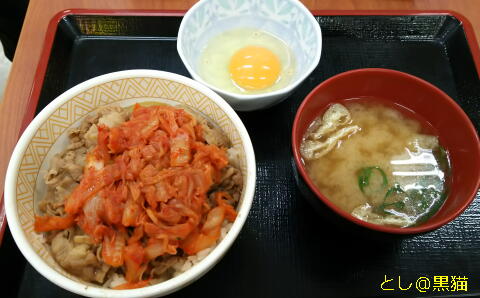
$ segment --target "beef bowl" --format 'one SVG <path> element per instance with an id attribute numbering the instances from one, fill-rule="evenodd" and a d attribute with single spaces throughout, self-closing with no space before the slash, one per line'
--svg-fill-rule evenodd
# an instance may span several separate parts
<path id="1" fill-rule="evenodd" d="M 93 297 L 157 297 L 176 291 L 201 277 L 219 261 L 235 240 L 244 224 L 252 203 L 255 184 L 255 158 L 250 138 L 240 119 L 227 103 L 207 87 L 180 75 L 155 70 L 129 70 L 99 76 L 75 86 L 55 99 L 39 113 L 22 134 L 12 155 L 7 172 L 5 199 L 8 224 L 14 239 L 24 256 L 38 272 L 60 287 L 81 295 Z"/>

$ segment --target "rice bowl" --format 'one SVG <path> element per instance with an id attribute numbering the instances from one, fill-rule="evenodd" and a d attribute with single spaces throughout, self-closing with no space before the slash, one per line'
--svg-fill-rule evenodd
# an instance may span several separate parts
<path id="1" fill-rule="evenodd" d="M 252 146 L 246 130 L 236 114 L 220 97 L 207 88 L 191 80 L 178 75 L 164 72 L 147 70 L 131 70 L 104 75 L 85 82 L 69 90 L 50 103 L 32 122 L 21 137 L 13 154 L 8 168 L 5 192 L 7 215 L 14 239 L 27 260 L 43 275 L 56 284 L 68 290 L 82 295 L 94 297 L 102 296 L 121 297 L 145 297 L 165 295 L 181 288 L 199 278 L 218 262 L 231 245 L 243 226 L 252 202 L 255 182 L 255 164 Z M 66 143 L 68 129 L 78 126 L 81 120 L 98 107 L 113 104 L 127 106 L 144 101 L 156 101 L 173 105 L 186 105 L 206 115 L 222 128 L 240 157 L 240 169 L 244 178 L 244 184 L 237 210 L 237 218 L 231 225 L 229 232 L 225 234 L 226 226 L 222 233 L 223 238 L 211 251 L 207 249 L 194 256 L 189 256 L 186 261 L 176 267 L 175 276 L 167 281 L 140 289 L 119 291 L 102 288 L 82 282 L 65 271 L 57 264 L 43 244 L 42 238 L 33 231 L 33 216 L 43 190 L 38 191 L 39 179 L 48 167 L 48 162 L 53 155 L 62 151 Z"/>

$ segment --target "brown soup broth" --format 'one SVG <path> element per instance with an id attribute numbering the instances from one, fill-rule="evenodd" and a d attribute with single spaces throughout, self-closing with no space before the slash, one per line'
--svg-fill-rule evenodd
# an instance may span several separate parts
<path id="1" fill-rule="evenodd" d="M 384 225 L 411 226 L 425 221 L 437 212 L 446 198 L 450 177 L 450 166 L 447 153 L 442 147 L 436 129 L 420 115 L 405 107 L 383 98 L 362 97 L 341 100 L 337 101 L 347 108 L 351 116 L 350 124 L 359 126 L 360 130 L 338 141 L 333 149 L 318 159 L 304 161 L 308 174 L 323 195 L 343 210 L 363 220 Z M 318 115 L 323 115 L 329 107 Z"/>

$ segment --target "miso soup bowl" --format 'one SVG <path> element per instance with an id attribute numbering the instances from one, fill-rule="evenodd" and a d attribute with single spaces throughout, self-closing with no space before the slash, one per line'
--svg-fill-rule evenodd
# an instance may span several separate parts
<path id="1" fill-rule="evenodd" d="M 256 176 L 254 152 L 249 136 L 241 120 L 230 106 L 214 92 L 201 84 L 188 78 L 172 73 L 153 70 L 128 70 L 101 75 L 84 82 L 64 92 L 44 108 L 27 127 L 16 145 L 7 170 L 5 188 L 5 203 L 8 225 L 15 241 L 20 250 L 29 263 L 42 275 L 55 284 L 69 291 L 83 296 L 96 297 L 122 297 L 126 298 L 163 296 L 183 288 L 206 274 L 227 252 L 237 237 L 245 222 L 253 200 Z M 238 215 L 225 237 L 210 251 L 206 257 L 184 272 L 166 281 L 139 289 L 123 290 L 106 289 L 81 280 L 65 271 L 54 259 L 45 243 L 43 235 L 35 233 L 33 226 L 36 207 L 45 194 L 44 174 L 50 166 L 50 161 L 54 154 L 64 150 L 68 142 L 68 131 L 79 126 L 84 119 L 99 107 L 111 105 L 126 107 L 141 102 L 156 102 L 163 104 L 187 106 L 201 113 L 219 126 L 230 140 L 238 155 L 238 165 L 244 178 L 244 185 L 237 209 Z"/>
<path id="2" fill-rule="evenodd" d="M 293 126 L 292 137 L 292 145 L 294 160 L 300 176 L 314 194 L 315 204 L 321 202 L 342 217 L 356 224 L 376 231 L 399 234 L 412 234 L 430 231 L 438 228 L 452 221 L 464 211 L 474 199 L 480 185 L 480 144 L 477 131 L 465 113 L 457 103 L 445 93 L 433 85 L 417 77 L 402 72 L 386 69 L 377 69 L 373 68 L 348 71 L 337 75 L 319 84 L 304 100 L 297 111 Z M 437 213 L 425 222 L 416 226 L 404 228 L 383 226 L 363 221 L 342 210 L 330 201 L 315 185 L 308 175 L 299 150 L 300 144 L 307 128 L 315 118 L 322 114 L 329 105 L 340 100 L 360 97 L 374 97 L 388 99 L 395 103 L 413 111 L 430 123 L 438 131 L 440 143 L 448 151 L 451 163 L 450 189 L 444 204 Z"/>

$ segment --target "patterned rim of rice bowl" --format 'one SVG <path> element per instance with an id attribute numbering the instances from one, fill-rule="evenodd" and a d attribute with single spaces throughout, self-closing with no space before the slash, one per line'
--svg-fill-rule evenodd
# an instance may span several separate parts
<path id="1" fill-rule="evenodd" d="M 183 76 L 162 71 L 148 70 L 127 70 L 103 75 L 84 82 L 68 90 L 56 98 L 39 113 L 26 129 L 16 145 L 7 170 L 5 188 L 5 200 L 8 223 L 15 242 L 25 257 L 35 269 L 52 282 L 65 289 L 78 294 L 93 297 L 148 297 L 165 295 L 180 289 L 201 277 L 217 263 L 231 246 L 244 224 L 252 203 L 256 177 L 254 152 L 249 136 L 241 120 L 229 105 L 215 93 L 201 84 Z M 68 273 L 57 264 L 46 247 L 42 235 L 35 233 L 33 226 L 36 207 L 45 190 L 45 185 L 42 178 L 49 165 L 50 159 L 57 153 L 63 150 L 67 143 L 69 129 L 78 126 L 83 119 L 98 107 L 111 105 L 128 106 L 146 101 L 188 106 L 208 117 L 220 126 L 238 152 L 239 166 L 243 176 L 243 190 L 237 209 L 238 215 L 228 233 L 205 258 L 183 273 L 166 281 L 143 288 L 128 290 L 113 290 L 86 283 Z"/>

